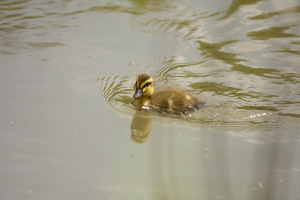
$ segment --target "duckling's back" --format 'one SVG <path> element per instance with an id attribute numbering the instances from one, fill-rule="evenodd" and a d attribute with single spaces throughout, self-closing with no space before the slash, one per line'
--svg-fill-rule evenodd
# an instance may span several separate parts
<path id="1" fill-rule="evenodd" d="M 184 90 L 172 88 L 169 88 L 165 89 L 158 90 L 150 97 L 150 103 L 153 107 L 155 109 L 161 112 L 165 112 L 174 114 L 179 115 L 184 115 L 188 113 L 193 112 L 197 110 L 202 107 L 203 107 L 204 103 L 188 92 Z"/>

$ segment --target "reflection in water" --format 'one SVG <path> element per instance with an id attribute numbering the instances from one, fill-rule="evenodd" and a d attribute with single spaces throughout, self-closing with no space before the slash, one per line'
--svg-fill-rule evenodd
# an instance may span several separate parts
<path id="1" fill-rule="evenodd" d="M 274 79 L 274 80 L 278 79 L 285 82 L 296 84 L 298 84 L 298 81 L 300 77 L 300 74 L 294 73 L 296 74 L 290 73 L 282 73 L 282 70 L 266 68 L 254 68 L 247 66 L 239 64 L 236 64 L 232 67 L 230 68 L 234 71 L 236 71 L 249 75 L 254 75 L 271 79 L 271 80 Z"/>
<path id="2" fill-rule="evenodd" d="M 261 20 L 271 18 L 275 16 L 289 14 L 295 13 L 299 13 L 300 11 L 300 6 L 295 6 L 290 8 L 289 8 L 281 10 L 282 11 L 270 12 L 263 12 L 263 13 L 252 17 L 248 17 L 248 19 L 255 20 Z"/>
<path id="3" fill-rule="evenodd" d="M 226 45 L 236 42 L 238 42 L 238 40 L 233 40 L 235 41 L 228 41 L 217 43 L 208 43 L 201 41 L 195 41 L 199 44 L 199 48 L 197 48 L 201 51 L 201 55 L 205 57 L 206 58 L 210 58 L 214 59 L 221 60 L 226 63 L 231 64 L 236 63 L 234 62 L 248 61 L 244 59 L 240 59 L 236 58 L 239 54 L 229 53 L 230 52 L 220 51 L 221 47 L 222 48 Z"/>
<path id="4" fill-rule="evenodd" d="M 291 49 L 283 47 L 282 46 L 281 50 L 276 50 L 276 52 L 282 52 L 289 53 L 293 54 L 300 55 L 300 51 L 296 49 Z"/>
<path id="5" fill-rule="evenodd" d="M 265 29 L 257 31 L 252 31 L 247 33 L 247 36 L 254 40 L 267 40 L 271 38 L 287 38 L 300 37 L 300 35 L 292 33 L 284 33 L 284 31 L 285 31 L 296 25 L 292 25 L 290 26 L 272 27 Z"/>
<path id="6" fill-rule="evenodd" d="M 205 62 L 203 61 L 194 62 L 184 63 L 177 63 L 175 59 L 175 57 L 171 57 L 171 58 L 164 60 L 162 64 L 164 65 L 159 69 L 159 70 L 157 73 L 156 79 L 160 81 L 162 81 L 166 83 L 168 81 L 168 77 L 169 77 L 168 73 L 173 71 L 174 70 L 178 68 L 184 68 L 190 66 L 197 66 Z M 189 72 L 189 74 L 185 74 L 186 77 L 197 76 L 195 73 Z"/>
<path id="7" fill-rule="evenodd" d="M 266 0 L 241 0 L 243 1 L 239 0 L 232 0 L 231 3 L 231 4 L 224 16 L 221 18 L 219 19 L 221 20 L 225 19 L 229 17 L 240 9 L 241 7 L 249 5 L 257 4 L 259 2 L 264 1 Z"/>
<path id="8" fill-rule="evenodd" d="M 142 143 L 148 140 L 151 129 L 151 119 L 150 114 L 139 111 L 138 112 L 137 110 L 132 119 L 132 122 L 130 127 L 131 129 L 131 140 L 137 143 Z"/>
<path id="9" fill-rule="evenodd" d="M 77 15 L 82 13 L 91 12 L 116 13 L 126 13 L 136 15 L 143 14 L 144 12 L 140 10 L 133 7 L 124 7 L 124 6 L 108 4 L 108 5 L 101 6 L 97 6 L 89 8 L 85 10 L 81 10 L 74 12 L 67 13 L 65 14 L 66 16 L 71 15 Z"/>
<path id="10" fill-rule="evenodd" d="M 204 93 L 204 91 L 213 92 L 217 95 L 237 97 L 238 98 L 246 98 L 244 97 L 257 98 L 258 96 L 263 94 L 255 93 L 245 93 L 244 90 L 237 88 L 233 87 L 229 87 L 225 85 L 220 83 L 210 82 L 200 82 L 198 83 L 193 83 L 189 85 L 192 88 L 202 90 Z"/>

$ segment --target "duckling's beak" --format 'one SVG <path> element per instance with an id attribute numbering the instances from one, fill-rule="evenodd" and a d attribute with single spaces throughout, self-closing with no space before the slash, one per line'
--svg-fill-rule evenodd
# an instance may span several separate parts
<path id="1" fill-rule="evenodd" d="M 136 100 L 137 99 L 141 97 L 143 93 L 142 89 L 137 89 L 133 96 Z"/>

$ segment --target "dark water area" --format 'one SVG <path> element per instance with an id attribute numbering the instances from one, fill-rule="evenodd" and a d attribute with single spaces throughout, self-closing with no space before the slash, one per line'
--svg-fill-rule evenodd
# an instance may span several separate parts
<path id="1" fill-rule="evenodd" d="M 300 195 L 300 29 L 300 3 L 296 0 L 281 1 L 277 0 L 232 0 L 220 1 L 171 0 L 73 1 L 2 0 L 0 4 L 0 90 L 1 97 L 0 113 L 0 199 L 143 199 L 167 200 L 180 199 L 278 199 L 297 200 Z M 156 88 L 174 87 L 186 90 L 205 102 L 207 106 L 187 116 L 178 116 L 138 111 L 133 106 L 133 89 L 136 75 L 142 72 L 150 73 L 154 78 Z"/>

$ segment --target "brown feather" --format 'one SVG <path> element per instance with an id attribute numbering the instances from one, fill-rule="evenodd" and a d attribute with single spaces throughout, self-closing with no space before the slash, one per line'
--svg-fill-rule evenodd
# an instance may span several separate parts
<path id="1" fill-rule="evenodd" d="M 184 90 L 173 88 L 167 88 L 155 91 L 153 87 L 153 79 L 151 75 L 146 73 L 142 73 L 136 76 L 137 84 L 138 88 L 144 87 L 143 90 L 143 95 L 133 104 L 140 109 L 144 109 L 145 105 L 149 109 L 159 112 L 180 115 L 184 115 L 188 113 L 193 112 L 197 110 L 206 104 L 200 100 L 196 97 L 188 92 Z M 151 85 L 147 86 L 146 82 L 150 83 L 148 82 L 151 81 Z"/>

